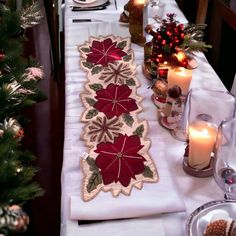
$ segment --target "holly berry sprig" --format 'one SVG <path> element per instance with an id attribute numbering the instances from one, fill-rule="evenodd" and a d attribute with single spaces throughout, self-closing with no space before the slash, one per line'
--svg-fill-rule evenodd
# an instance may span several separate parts
<path id="1" fill-rule="evenodd" d="M 150 24 L 146 26 L 145 31 L 149 34 L 153 36 L 152 43 L 152 50 L 151 61 L 156 64 L 162 63 L 166 61 L 172 62 L 179 65 L 184 66 L 188 64 L 186 59 L 188 55 L 195 51 L 203 51 L 212 46 L 205 44 L 202 40 L 204 35 L 202 30 L 207 26 L 205 25 L 188 24 L 186 25 L 180 23 L 175 19 L 176 15 L 172 13 L 167 14 L 167 18 L 162 20 L 159 28 L 155 32 Z M 175 56 L 180 52 L 185 55 L 185 59 L 181 61 Z"/>

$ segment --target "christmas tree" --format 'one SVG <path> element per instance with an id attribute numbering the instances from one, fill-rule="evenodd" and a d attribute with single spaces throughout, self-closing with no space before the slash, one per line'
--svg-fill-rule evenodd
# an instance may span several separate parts
<path id="1" fill-rule="evenodd" d="M 41 187 L 33 179 L 37 171 L 33 164 L 34 156 L 29 152 L 24 150 L 21 142 L 24 136 L 24 131 L 22 125 L 24 119 L 22 114 L 24 109 L 40 101 L 45 98 L 39 87 L 39 82 L 43 77 L 43 71 L 41 67 L 30 58 L 23 57 L 24 44 L 27 40 L 24 34 L 26 28 L 31 27 L 39 23 L 42 17 L 38 3 L 27 0 L 20 1 L 12 0 L 7 1 L 0 1 L 0 190 L 0 233 L 6 235 L 10 232 L 19 232 L 25 230 L 29 221 L 27 216 L 22 209 L 22 205 L 27 201 L 43 194 Z"/>

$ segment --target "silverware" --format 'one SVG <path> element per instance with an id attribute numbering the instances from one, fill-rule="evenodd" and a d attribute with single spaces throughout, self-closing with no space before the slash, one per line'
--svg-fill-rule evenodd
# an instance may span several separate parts
<path id="1" fill-rule="evenodd" d="M 117 9 L 118 11 L 117 3 L 117 2 L 118 1 L 114 0 L 115 4 L 116 11 Z"/>
<path id="2" fill-rule="evenodd" d="M 80 23 L 85 22 L 105 22 L 103 20 L 91 19 L 72 19 L 72 22 L 75 23 L 79 23 L 82 22 Z"/>

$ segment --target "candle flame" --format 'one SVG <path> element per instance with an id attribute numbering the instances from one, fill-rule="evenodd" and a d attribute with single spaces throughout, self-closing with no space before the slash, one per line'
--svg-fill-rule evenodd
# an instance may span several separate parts
<path id="1" fill-rule="evenodd" d="M 209 137 L 209 133 L 207 129 L 208 128 L 204 128 L 201 130 L 197 130 L 193 128 L 190 127 L 190 132 L 191 136 L 200 137 L 204 138 L 208 138 Z"/>
<path id="2" fill-rule="evenodd" d="M 177 73 L 182 76 L 186 75 L 186 69 L 183 67 L 179 67 L 177 68 L 176 69 Z"/>
<path id="3" fill-rule="evenodd" d="M 147 0 L 136 0 L 135 3 L 136 4 L 146 4 L 147 2 Z"/>
<path id="4" fill-rule="evenodd" d="M 180 51 L 178 53 L 174 54 L 177 59 L 179 62 L 184 62 L 182 61 L 186 60 L 187 57 L 186 56 L 184 52 Z"/>

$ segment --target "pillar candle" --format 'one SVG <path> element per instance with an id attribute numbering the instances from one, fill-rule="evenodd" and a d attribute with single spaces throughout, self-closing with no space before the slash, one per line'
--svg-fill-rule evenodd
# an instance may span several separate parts
<path id="1" fill-rule="evenodd" d="M 192 70 L 189 70 L 183 67 L 176 67 L 171 69 L 170 70 L 169 68 L 167 77 L 168 83 L 168 87 L 170 88 L 174 86 L 174 85 L 178 85 L 181 88 L 182 92 L 183 95 L 187 95 L 191 81 L 192 77 Z"/>
<path id="2" fill-rule="evenodd" d="M 131 36 L 131 42 L 138 44 L 143 46 L 146 41 L 144 28 L 145 28 L 148 23 L 147 0 L 131 0 L 131 3 L 129 9 L 129 29 Z"/>
<path id="3" fill-rule="evenodd" d="M 215 125 L 209 123 L 204 121 L 194 121 L 196 122 L 192 122 L 189 126 L 189 148 L 188 163 L 192 168 L 199 169 L 203 169 L 209 165 L 211 158 L 211 154 L 213 150 L 216 138 L 217 133 L 217 129 Z"/>

